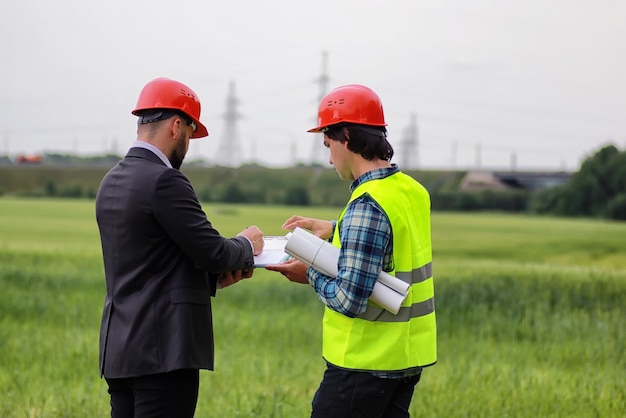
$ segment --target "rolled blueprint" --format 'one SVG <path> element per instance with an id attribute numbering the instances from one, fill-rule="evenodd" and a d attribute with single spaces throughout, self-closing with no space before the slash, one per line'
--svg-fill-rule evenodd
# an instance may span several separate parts
<path id="1" fill-rule="evenodd" d="M 339 249 L 309 232 L 301 228 L 296 228 L 293 232 L 287 235 L 288 240 L 285 246 L 285 252 L 295 258 L 299 260 L 323 274 L 332 277 L 337 277 L 338 273 L 337 263 L 339 256 Z M 385 272 L 381 272 L 375 284 L 371 295 L 370 300 L 393 314 L 397 314 L 408 292 L 409 284 Z"/>

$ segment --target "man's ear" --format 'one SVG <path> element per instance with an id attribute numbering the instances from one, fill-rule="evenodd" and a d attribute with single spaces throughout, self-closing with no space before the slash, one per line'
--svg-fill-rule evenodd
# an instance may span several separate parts
<path id="1" fill-rule="evenodd" d="M 181 129 L 181 124 L 182 122 L 180 118 L 175 117 L 170 120 L 170 124 L 169 126 L 170 132 L 172 139 L 176 139 L 178 135 L 177 135 L 179 130 Z"/>
<path id="2" fill-rule="evenodd" d="M 349 141 L 350 133 L 346 126 L 343 129 L 342 127 L 342 131 L 344 135 L 346 140 L 345 145 Z"/>

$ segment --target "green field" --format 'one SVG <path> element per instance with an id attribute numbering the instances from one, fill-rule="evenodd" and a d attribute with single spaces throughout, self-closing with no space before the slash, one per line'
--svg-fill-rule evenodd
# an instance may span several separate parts
<path id="1" fill-rule="evenodd" d="M 623 417 L 626 410 L 626 223 L 488 214 L 460 214 L 434 213 L 433 218 L 434 265 L 439 334 L 439 363 L 425 371 L 412 402 L 413 417 Z M 107 388 L 98 371 L 98 331 L 104 291 L 103 272 L 93 201 L 82 200 L 17 199 L 0 197 L 0 417 L 103 417 L 109 415 Z M 293 284 L 270 272 L 258 269 L 253 278 L 218 292 L 214 302 L 216 345 L 216 372 L 202 372 L 197 417 L 306 417 L 324 368 L 321 356 L 321 306 L 310 287 Z M 337 216 L 337 208 L 206 205 L 205 210 L 216 228 L 226 236 L 234 235 L 247 225 L 257 224 L 269 235 L 281 234 L 281 221 L 293 214 L 330 218 Z"/>

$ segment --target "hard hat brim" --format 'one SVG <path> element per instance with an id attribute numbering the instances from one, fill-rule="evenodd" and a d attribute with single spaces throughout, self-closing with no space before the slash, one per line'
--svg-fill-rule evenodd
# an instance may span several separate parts
<path id="1" fill-rule="evenodd" d="M 196 130 L 191 137 L 192 139 L 196 139 L 205 137 L 209 136 L 209 133 L 207 129 L 203 124 L 196 120 L 194 120 L 197 126 Z"/>

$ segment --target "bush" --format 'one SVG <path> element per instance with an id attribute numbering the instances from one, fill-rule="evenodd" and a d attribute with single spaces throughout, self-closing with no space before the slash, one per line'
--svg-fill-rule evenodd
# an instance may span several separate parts
<path id="1" fill-rule="evenodd" d="M 626 193 L 621 193 L 609 201 L 606 208 L 606 217 L 610 219 L 617 220 L 626 220 Z"/>
<path id="2" fill-rule="evenodd" d="M 266 197 L 263 189 L 255 189 L 249 188 L 247 189 L 240 186 L 238 182 L 233 181 L 229 183 L 220 191 L 214 193 L 204 190 L 199 196 L 200 200 L 210 201 L 212 200 L 220 202 L 233 203 L 260 203 L 258 204 L 266 203 Z M 210 198 L 214 195 L 218 196 L 215 200 Z"/>
<path id="3" fill-rule="evenodd" d="M 529 199 L 529 209 L 531 213 L 542 214 L 555 213 L 558 207 L 560 197 L 564 190 L 564 186 L 557 186 L 555 187 L 546 189 L 535 192 Z"/>
<path id="4" fill-rule="evenodd" d="M 309 206 L 310 202 L 309 194 L 307 189 L 303 187 L 291 187 L 286 191 L 284 204 L 294 206 Z"/>
<path id="5" fill-rule="evenodd" d="M 78 198 L 83 197 L 83 191 L 81 187 L 82 186 L 74 185 L 70 185 L 58 191 L 58 196 L 60 197 L 71 198 Z"/>
<path id="6" fill-rule="evenodd" d="M 576 216 L 584 215 L 589 216 L 603 216 L 607 211 L 607 204 L 620 193 L 626 192 L 626 190 L 617 190 L 626 184 L 626 175 L 626 171 L 621 168 L 621 164 L 625 159 L 625 152 L 620 153 L 617 148 L 611 145 L 603 148 L 587 159 L 582 165 L 579 171 L 574 175 L 561 196 L 557 210 L 557 214 L 563 215 Z"/>
<path id="7" fill-rule="evenodd" d="M 229 183 L 226 187 L 223 192 L 220 200 L 224 202 L 231 203 L 242 203 L 246 202 L 246 196 L 240 186 L 236 183 Z"/>
<path id="8" fill-rule="evenodd" d="M 487 190 L 480 194 L 481 205 L 482 209 L 497 210 L 512 212 L 521 212 L 525 211 L 529 208 L 530 192 L 524 191 L 504 191 L 498 192 Z"/>
<path id="9" fill-rule="evenodd" d="M 55 182 L 51 181 L 47 181 L 44 188 L 45 190 L 45 195 L 51 197 L 56 196 L 57 192 L 57 190 Z"/>
<path id="10" fill-rule="evenodd" d="M 460 211 L 467 211 L 490 210 L 513 212 L 519 212 L 526 211 L 529 206 L 530 196 L 530 192 L 520 191 L 506 191 L 496 192 L 488 190 L 479 192 L 435 192 L 431 193 L 432 210 Z"/>

